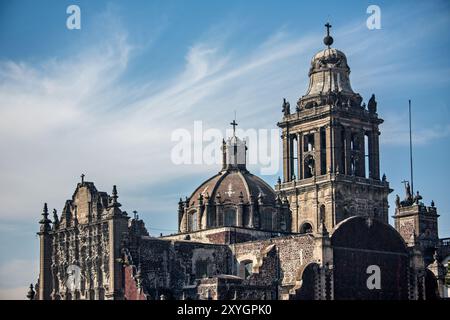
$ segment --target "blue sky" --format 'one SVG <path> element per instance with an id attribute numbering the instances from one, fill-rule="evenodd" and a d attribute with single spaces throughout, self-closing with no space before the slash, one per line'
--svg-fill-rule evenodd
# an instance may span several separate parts
<path id="1" fill-rule="evenodd" d="M 381 167 L 395 191 L 390 196 L 391 216 L 393 212 L 395 193 L 403 194 L 402 180 L 409 177 L 407 101 L 412 98 L 415 166 L 415 187 L 420 191 L 428 205 L 433 198 L 440 214 L 440 237 L 450 237 L 450 198 L 448 194 L 450 153 L 450 61 L 450 4 L 446 1 L 349 1 L 344 4 L 338 1 L 45 1 L 4 1 L 0 3 L 0 145 L 2 152 L 0 159 L 0 298 L 24 298 L 27 284 L 36 281 L 38 252 L 37 223 L 44 202 L 60 211 L 66 199 L 70 198 L 81 173 L 99 189 L 110 192 L 113 184 L 117 184 L 121 203 L 126 211 L 138 210 L 152 234 L 169 233 L 176 228 L 177 198 L 190 194 L 201 182 L 219 170 L 217 165 L 174 165 L 170 163 L 171 132 L 179 127 L 192 131 L 194 120 L 202 120 L 206 128 L 227 129 L 236 109 L 241 128 L 274 129 L 281 116 L 281 101 L 284 96 L 293 104 L 305 93 L 308 81 L 307 74 L 311 57 L 323 48 L 324 22 L 331 20 L 335 47 L 346 53 L 351 70 L 352 87 L 367 100 L 373 92 L 377 96 L 379 115 L 386 121 L 381 127 Z M 81 30 L 67 30 L 66 7 L 75 3 L 81 7 Z M 381 30 L 366 29 L 367 6 L 376 3 L 381 9 Z M 262 177 L 273 185 L 280 173 Z M 259 175 L 258 166 L 250 166 L 251 171 Z"/>

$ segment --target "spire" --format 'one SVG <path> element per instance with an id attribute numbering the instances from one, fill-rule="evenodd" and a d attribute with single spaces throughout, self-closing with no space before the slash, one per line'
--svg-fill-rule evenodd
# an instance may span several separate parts
<path id="1" fill-rule="evenodd" d="M 112 202 L 111 207 L 117 207 L 117 208 L 121 206 L 121 204 L 117 201 L 118 197 L 118 193 L 117 190 L 116 185 L 113 186 L 112 195 Z"/>
<path id="2" fill-rule="evenodd" d="M 47 203 L 45 203 L 44 206 L 42 214 L 42 218 L 39 222 L 41 225 L 40 231 L 42 232 L 46 232 L 50 231 L 51 228 L 50 227 L 51 220 L 48 219 L 48 210 Z"/>
<path id="3" fill-rule="evenodd" d="M 333 39 L 330 35 L 330 29 L 332 26 L 328 21 L 325 25 L 325 26 L 327 30 L 327 34 L 324 38 L 324 44 L 329 48 L 333 43 Z"/>
<path id="4" fill-rule="evenodd" d="M 83 172 L 80 177 L 81 177 L 81 184 L 84 184 L 84 179 L 85 175 Z"/>

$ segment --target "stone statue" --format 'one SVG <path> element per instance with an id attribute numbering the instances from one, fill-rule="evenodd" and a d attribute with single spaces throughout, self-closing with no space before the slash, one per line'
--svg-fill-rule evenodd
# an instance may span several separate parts
<path id="1" fill-rule="evenodd" d="M 406 182 L 405 188 L 406 194 L 406 200 L 407 200 L 411 201 L 413 198 L 411 192 L 411 190 L 409 182 Z"/>
<path id="2" fill-rule="evenodd" d="M 397 193 L 395 200 L 396 208 L 399 208 L 400 206 L 400 198 L 398 194 Z"/>
<path id="3" fill-rule="evenodd" d="M 419 201 L 424 198 L 419 194 L 419 191 L 417 191 L 415 196 L 414 198 L 414 202 L 417 204 L 419 204 Z"/>
<path id="4" fill-rule="evenodd" d="M 377 103 L 375 99 L 375 95 L 373 93 L 372 95 L 368 102 L 368 111 L 371 113 L 376 113 L 377 111 Z"/>
<path id="5" fill-rule="evenodd" d="M 284 115 L 285 116 L 286 116 L 290 115 L 290 104 L 284 97 L 283 99 L 282 111 Z"/>

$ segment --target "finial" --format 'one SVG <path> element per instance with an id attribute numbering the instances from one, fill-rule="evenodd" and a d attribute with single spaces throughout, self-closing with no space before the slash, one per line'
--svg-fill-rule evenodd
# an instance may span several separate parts
<path id="1" fill-rule="evenodd" d="M 277 183 L 279 186 L 281 184 L 281 180 L 280 176 L 278 176 Z"/>
<path id="2" fill-rule="evenodd" d="M 84 179 L 85 175 L 83 172 L 80 177 L 81 177 L 81 183 L 83 184 L 84 183 Z"/>
<path id="3" fill-rule="evenodd" d="M 324 38 L 324 44 L 330 48 L 330 47 L 333 43 L 333 39 L 330 35 L 330 29 L 332 26 L 328 21 L 325 25 L 325 26 L 327 29 L 327 34 Z"/>
<path id="4" fill-rule="evenodd" d="M 133 212 L 134 218 L 136 221 L 137 219 L 137 211 L 135 210 L 131 211 Z"/>
<path id="5" fill-rule="evenodd" d="M 117 201 L 118 197 L 118 194 L 116 185 L 113 185 L 112 196 L 112 206 L 115 207 L 119 207 L 122 205 Z"/>
<path id="6" fill-rule="evenodd" d="M 34 292 L 33 284 L 30 284 L 29 290 L 27 294 L 27 298 L 30 300 L 33 300 L 35 295 L 35 290 Z"/>
<path id="7" fill-rule="evenodd" d="M 431 202 L 431 207 L 435 207 L 435 203 L 433 199 Z"/>
<path id="8" fill-rule="evenodd" d="M 51 220 L 48 219 L 48 210 L 47 203 L 44 203 L 44 206 L 42 214 L 42 219 L 38 222 L 42 225 L 41 228 L 41 232 L 48 231 L 50 230 L 50 226 Z"/>

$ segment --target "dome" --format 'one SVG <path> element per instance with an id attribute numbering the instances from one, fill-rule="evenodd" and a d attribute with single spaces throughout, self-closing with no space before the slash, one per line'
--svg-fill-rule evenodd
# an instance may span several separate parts
<path id="1" fill-rule="evenodd" d="M 282 200 L 264 180 L 250 173 L 246 168 L 246 143 L 234 135 L 222 143 L 223 159 L 222 171 L 203 182 L 185 201 L 180 199 L 178 212 L 179 216 L 179 232 L 189 232 L 217 227 L 233 226 L 271 231 L 285 231 L 290 229 L 290 214 L 288 202 L 286 198 Z"/>
<path id="2" fill-rule="evenodd" d="M 324 94 L 331 91 L 335 91 L 353 95 L 354 93 L 351 87 L 349 77 L 350 71 L 345 54 L 341 51 L 334 48 L 327 48 L 317 53 L 316 53 L 312 59 L 309 73 L 310 79 L 310 83 L 306 95 L 311 95 Z"/>
<path id="3" fill-rule="evenodd" d="M 189 201 L 189 205 L 192 206 L 196 205 L 201 195 L 203 199 L 208 198 L 215 199 L 219 197 L 224 204 L 239 204 L 241 201 L 245 204 L 249 204 L 260 199 L 265 204 L 275 204 L 276 196 L 274 190 L 263 180 L 247 171 L 237 170 L 224 170 L 202 183 L 192 194 Z"/>

